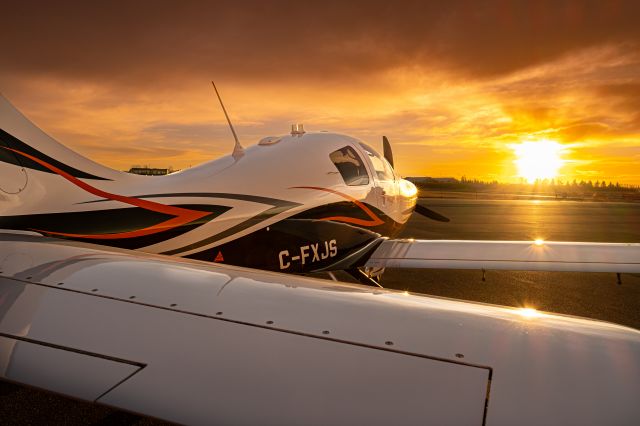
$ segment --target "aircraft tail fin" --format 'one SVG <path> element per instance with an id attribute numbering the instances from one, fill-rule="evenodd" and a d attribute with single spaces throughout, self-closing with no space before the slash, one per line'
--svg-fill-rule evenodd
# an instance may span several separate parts
<path id="1" fill-rule="evenodd" d="M 33 171 L 49 173 L 66 174 L 78 179 L 114 180 L 123 175 L 123 173 L 98 164 L 64 146 L 46 134 L 14 107 L 4 96 L 0 93 L 0 197 L 5 198 L 19 194 L 31 183 L 37 180 L 38 174 Z"/>

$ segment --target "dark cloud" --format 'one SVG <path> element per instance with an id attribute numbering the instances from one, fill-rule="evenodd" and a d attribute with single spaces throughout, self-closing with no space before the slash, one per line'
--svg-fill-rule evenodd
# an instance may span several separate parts
<path id="1" fill-rule="evenodd" d="M 90 80 L 105 80 L 148 85 L 171 82 L 195 76 L 211 76 L 259 81 L 279 79 L 360 79 L 395 67 L 412 65 L 427 69 L 444 68 L 465 76 L 482 77 L 495 76 L 552 60 L 572 51 L 610 43 L 638 49 L 640 1 L 498 1 L 488 2 L 466 1 L 434 2 L 412 1 L 226 1 L 204 2 L 179 1 L 91 2 L 11 2 L 3 4 L 0 72 Z"/>
<path id="2" fill-rule="evenodd" d="M 601 163 L 608 148 L 635 145 L 640 131 L 640 26 L 640 1 L 505 1 L 332 1 L 182 1 L 36 2 L 27 0 L 3 3 L 0 31 L 0 89 L 25 113 L 48 132 L 81 152 L 120 169 L 139 162 L 172 163 L 179 168 L 228 153 L 234 142 L 208 82 L 211 77 L 217 80 L 241 141 L 248 146 L 267 135 L 286 132 L 290 123 L 303 122 L 309 130 L 322 129 L 351 134 L 379 147 L 382 133 L 392 138 L 401 171 L 422 174 L 426 166 L 439 175 L 455 174 L 460 168 L 477 177 L 496 175 L 496 164 L 509 163 L 510 144 L 529 139 L 550 138 L 572 145 L 576 159 L 585 158 L 581 150 L 594 144 L 602 147 Z M 634 182 L 639 180 L 635 158 L 618 154 L 625 166 L 610 166 L 607 176 L 625 167 Z"/>
<path id="3" fill-rule="evenodd" d="M 629 83 L 621 83 L 602 85 L 596 89 L 599 94 L 617 107 L 625 109 L 633 113 L 640 113 L 640 83 L 636 82 L 631 82 Z"/>

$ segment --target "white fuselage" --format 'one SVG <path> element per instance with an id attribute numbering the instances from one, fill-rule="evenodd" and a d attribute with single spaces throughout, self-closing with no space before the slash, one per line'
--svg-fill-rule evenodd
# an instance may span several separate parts
<path id="1" fill-rule="evenodd" d="M 366 242 L 353 228 L 361 228 L 369 233 L 368 244 L 378 237 L 395 235 L 411 216 L 416 199 L 415 186 L 399 178 L 379 154 L 356 139 L 343 135 L 325 132 L 297 134 L 269 138 L 245 150 L 240 158 L 229 155 L 201 165 L 165 176 L 149 177 L 114 171 L 82 157 L 50 138 L 3 100 L 0 106 L 4 142 L 0 149 L 6 158 L 0 165 L 0 172 L 13 189 L 3 191 L 0 228 L 31 230 L 47 235 L 151 252 L 192 257 L 204 260 L 233 259 L 231 263 L 290 272 L 299 272 L 329 268 L 338 261 L 354 255 Z M 258 231 L 267 230 L 278 224 L 279 239 L 288 241 L 276 252 L 242 263 L 241 252 L 264 244 L 264 237 L 249 238 Z M 338 247 L 334 259 L 311 266 L 305 262 L 289 270 L 294 253 L 299 250 L 303 262 L 307 251 L 313 260 L 313 251 L 329 246 L 334 239 Z M 307 235 L 330 232 L 322 238 L 299 238 L 300 227 L 308 227 Z M 355 163 L 359 166 L 360 181 L 347 181 Z M 330 229 L 323 221 L 337 225 Z M 290 254 L 285 262 L 282 257 L 285 252 Z"/>

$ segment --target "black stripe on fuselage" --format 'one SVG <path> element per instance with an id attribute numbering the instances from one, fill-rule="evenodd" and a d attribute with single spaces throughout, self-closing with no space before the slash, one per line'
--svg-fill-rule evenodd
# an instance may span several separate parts
<path id="1" fill-rule="evenodd" d="M 174 249 L 163 252 L 160 254 L 171 255 L 178 255 L 185 252 L 197 249 L 241 232 L 270 218 L 300 205 L 299 203 L 272 198 L 245 194 L 221 193 L 209 193 L 195 192 L 193 193 L 176 193 L 154 194 L 137 195 L 133 197 L 138 199 L 159 198 L 188 197 L 198 198 L 199 197 L 207 198 L 230 199 L 258 203 L 272 206 L 272 207 L 236 225 L 221 232 L 190 244 Z M 101 199 L 80 203 L 85 204 L 111 201 L 108 199 Z"/>
<path id="2" fill-rule="evenodd" d="M 89 211 L 8 216 L 0 217 L 0 228 L 23 230 L 37 230 L 45 233 L 50 232 L 91 235 L 104 234 L 115 234 L 140 230 L 163 222 L 172 218 L 173 216 L 140 208 L 139 207 Z M 197 220 L 184 225 L 164 230 L 153 234 L 130 238 L 111 239 L 68 237 L 50 234 L 58 238 L 63 238 L 121 248 L 136 249 L 169 240 L 192 230 L 210 221 L 232 208 L 225 206 L 201 204 L 195 205 L 176 205 L 176 207 L 202 211 L 212 213 Z"/>
<path id="3" fill-rule="evenodd" d="M 160 254 L 170 255 L 174 255 L 199 248 L 239 233 L 270 218 L 287 210 L 289 208 L 277 207 L 273 207 L 239 224 L 219 233 L 194 243 L 176 249 L 163 252 Z"/>
<path id="4" fill-rule="evenodd" d="M 248 219 L 241 223 L 222 232 L 201 240 L 182 247 L 164 252 L 161 254 L 172 255 L 180 255 L 185 252 L 195 250 L 211 244 L 238 233 L 258 224 L 299 204 L 292 203 L 292 207 L 274 207 Z M 288 219 L 310 219 L 307 224 L 324 219 L 325 217 L 338 216 L 352 217 L 360 219 L 370 219 L 361 209 L 350 202 L 340 202 L 316 207 L 305 211 L 291 217 Z M 356 227 L 377 234 L 392 237 L 398 234 L 404 225 L 395 221 L 380 210 L 373 206 L 366 204 L 368 208 L 381 218 L 384 224 L 373 227 Z M 307 232 L 312 232 L 312 229 L 307 229 Z M 242 238 L 251 238 L 251 235 Z M 336 223 L 342 223 L 337 220 Z"/>
<path id="5" fill-rule="evenodd" d="M 151 194 L 130 196 L 128 197 L 139 199 L 157 198 L 190 197 L 196 197 L 230 199 L 253 202 L 269 205 L 276 207 L 293 207 L 301 205 L 298 203 L 273 198 L 246 194 L 220 193 L 196 192 L 186 192 L 184 193 Z M 111 201 L 110 199 L 104 198 L 105 199 L 94 200 L 83 202 L 77 204 L 86 204 Z"/>
<path id="6" fill-rule="evenodd" d="M 308 273 L 323 270 L 345 269 L 363 265 L 362 259 L 382 241 L 379 234 L 352 225 L 330 221 L 307 219 L 293 219 L 289 218 L 275 223 L 229 242 L 186 256 L 189 258 L 208 261 L 219 261 L 227 264 L 288 273 Z"/>
<path id="7" fill-rule="evenodd" d="M 16 150 L 32 156 L 57 168 L 77 178 L 99 180 L 110 180 L 81 171 L 52 158 L 33 148 L 0 128 L 0 162 L 3 162 L 34 170 L 55 174 L 53 171 L 36 162 L 29 158 L 20 155 L 2 147 Z"/>
<path id="8" fill-rule="evenodd" d="M 358 212 L 353 209 L 353 202 L 338 202 L 313 208 L 287 218 L 232 241 L 185 256 L 191 258 L 213 261 L 220 250 L 227 264 L 288 272 L 309 272 L 327 267 L 352 254 L 381 236 L 393 237 L 399 233 L 403 226 L 373 206 L 366 204 L 384 223 L 374 227 L 363 227 L 336 221 L 322 220 L 327 217 L 336 216 L 353 217 L 359 219 L 369 218 L 359 207 Z M 323 244 L 333 239 L 338 242 L 340 253 L 338 257 L 313 265 L 299 265 L 284 270 L 279 267 L 278 250 L 315 244 Z M 211 244 L 213 237 L 193 244 L 196 248 Z M 226 231 L 225 236 L 236 234 L 232 228 Z M 256 218 L 255 223 L 259 223 L 261 218 Z M 223 238 L 214 238 L 218 241 Z"/>
<path id="9" fill-rule="evenodd" d="M 359 207 L 355 203 L 347 201 L 343 201 L 320 206 L 306 210 L 292 217 L 292 219 L 309 219 L 320 220 L 329 217 L 345 217 L 364 220 L 372 219 Z M 397 222 L 376 207 L 367 203 L 362 203 L 384 222 L 380 225 L 372 226 L 354 226 L 388 237 L 394 237 L 401 231 L 405 224 Z"/>

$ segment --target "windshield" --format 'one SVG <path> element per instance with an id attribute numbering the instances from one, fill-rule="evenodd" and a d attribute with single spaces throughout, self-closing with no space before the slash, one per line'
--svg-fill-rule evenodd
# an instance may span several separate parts
<path id="1" fill-rule="evenodd" d="M 367 185 L 369 182 L 369 177 L 365 165 L 360 157 L 353 148 L 347 146 L 333 152 L 329 156 L 341 175 L 345 183 L 350 186 L 363 185 Z"/>
<path id="2" fill-rule="evenodd" d="M 373 165 L 378 180 L 394 180 L 395 178 L 392 167 L 390 165 L 387 160 L 383 157 L 376 151 L 368 145 L 364 143 L 360 142 L 361 147 L 365 150 L 368 155 L 370 160 Z"/>

